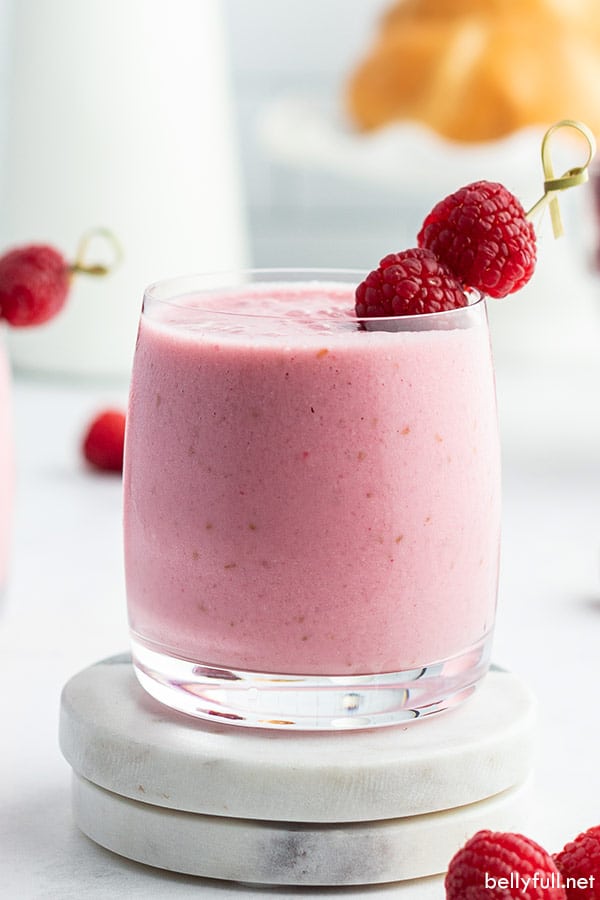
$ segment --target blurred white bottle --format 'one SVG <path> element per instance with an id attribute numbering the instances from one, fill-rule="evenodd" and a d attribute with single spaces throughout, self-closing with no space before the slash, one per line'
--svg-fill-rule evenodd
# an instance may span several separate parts
<path id="1" fill-rule="evenodd" d="M 10 354 L 18 369 L 74 375 L 127 377 L 130 368 L 143 289 L 151 281 L 179 273 L 236 268 L 246 263 L 245 229 L 220 0 L 12 0 L 7 138 L 4 171 L 0 173 L 1 248 L 32 242 L 49 242 L 73 258 L 80 236 L 92 226 L 104 226 L 116 234 L 124 250 L 124 261 L 112 275 L 102 278 L 80 276 L 74 279 L 68 305 L 52 323 L 10 332 Z"/>

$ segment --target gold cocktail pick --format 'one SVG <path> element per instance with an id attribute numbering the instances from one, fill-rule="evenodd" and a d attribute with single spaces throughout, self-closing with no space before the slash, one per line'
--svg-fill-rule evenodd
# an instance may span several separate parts
<path id="1" fill-rule="evenodd" d="M 555 238 L 561 237 L 564 232 L 561 216 L 558 196 L 560 192 L 588 181 L 588 168 L 596 151 L 596 140 L 590 128 L 583 123 L 575 120 L 565 119 L 554 123 L 546 132 L 542 141 L 541 152 L 544 180 L 544 194 L 525 215 L 530 220 L 549 204 L 553 233 Z M 572 128 L 579 132 L 587 142 L 588 152 L 587 158 L 583 165 L 574 167 L 566 171 L 563 175 L 556 178 L 550 153 L 550 141 L 552 137 L 558 130 L 565 128 Z"/>
<path id="2" fill-rule="evenodd" d="M 82 237 L 79 244 L 74 262 L 70 266 L 71 273 L 83 273 L 96 276 L 103 276 L 112 272 L 122 261 L 123 253 L 121 245 L 117 238 L 109 229 L 101 227 L 89 229 Z M 111 248 L 112 260 L 109 264 L 85 262 L 89 251 L 89 245 L 100 237 Z"/>

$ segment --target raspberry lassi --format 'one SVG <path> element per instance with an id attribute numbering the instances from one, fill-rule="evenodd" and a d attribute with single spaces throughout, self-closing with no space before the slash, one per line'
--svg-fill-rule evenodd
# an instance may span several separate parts
<path id="1" fill-rule="evenodd" d="M 5 586 L 8 573 L 12 509 L 13 484 L 14 480 L 12 446 L 12 427 L 10 393 L 10 374 L 8 361 L 0 326 L 0 597 Z"/>
<path id="2" fill-rule="evenodd" d="M 496 600 L 500 506 L 499 453 L 493 371 L 484 301 L 443 313 L 378 321 L 375 331 L 355 319 L 353 295 L 359 273 L 255 273 L 254 282 L 241 280 L 219 288 L 185 279 L 153 286 L 146 294 L 133 371 L 125 453 L 125 542 L 128 606 L 137 676 L 157 698 L 195 715 L 214 715 L 248 724 L 313 724 L 309 716 L 291 714 L 274 685 L 323 680 L 341 687 L 340 706 L 330 717 L 366 708 L 365 724 L 379 724 L 362 701 L 359 686 L 385 684 L 398 691 L 386 698 L 382 724 L 397 716 L 399 706 L 441 708 L 472 687 L 486 669 Z M 251 708 L 231 712 L 230 701 L 212 688 L 217 683 L 237 692 Z M 270 684 L 271 707 L 254 698 L 256 684 Z"/>

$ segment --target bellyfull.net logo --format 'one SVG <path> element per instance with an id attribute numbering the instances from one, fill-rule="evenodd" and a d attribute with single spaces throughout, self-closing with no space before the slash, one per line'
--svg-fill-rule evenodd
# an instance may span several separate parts
<path id="1" fill-rule="evenodd" d="M 536 872 L 531 876 L 512 871 L 509 876 L 501 877 L 492 876 L 485 871 L 485 888 L 489 890 L 500 889 L 515 889 L 525 892 L 531 887 L 546 890 L 559 888 L 572 889 L 593 889 L 595 881 L 595 876 L 583 877 L 571 877 L 563 878 L 560 873 Z"/>

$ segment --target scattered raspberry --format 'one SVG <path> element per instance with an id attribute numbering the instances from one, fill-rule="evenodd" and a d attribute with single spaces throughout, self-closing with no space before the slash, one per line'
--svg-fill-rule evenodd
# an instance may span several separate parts
<path id="1" fill-rule="evenodd" d="M 453 309 L 467 305 L 467 298 L 460 284 L 430 251 L 415 248 L 386 256 L 356 289 L 355 309 L 357 317 L 373 317 L 415 315 Z"/>
<path id="2" fill-rule="evenodd" d="M 446 900 L 505 900 L 518 897 L 524 900 L 566 900 L 566 893 L 561 884 L 561 876 L 550 855 L 534 841 L 519 834 L 496 832 L 483 830 L 476 833 L 455 855 L 451 861 L 445 881 Z"/>
<path id="3" fill-rule="evenodd" d="M 12 250 L 0 258 L 0 316 L 14 326 L 29 326 L 42 324 L 57 314 L 65 303 L 69 289 L 70 273 L 69 267 L 62 255 L 52 247 L 44 245 L 32 245 Z"/>
<path id="4" fill-rule="evenodd" d="M 596 826 L 579 835 L 574 841 L 567 844 L 562 851 L 554 856 L 554 860 L 563 877 L 566 887 L 566 895 L 569 900 L 600 900 L 600 826 Z"/>
<path id="5" fill-rule="evenodd" d="M 123 465 L 125 422 L 125 416 L 121 411 L 113 410 L 107 410 L 98 415 L 89 426 L 83 441 L 83 452 L 86 459 L 92 466 L 102 470 L 121 472 Z"/>
<path id="6" fill-rule="evenodd" d="M 478 181 L 461 188 L 438 203 L 425 220 L 418 236 L 418 245 L 430 250 L 445 264 L 464 285 L 496 298 L 501 298 L 522 288 L 532 276 L 536 261 L 536 244 L 535 231 L 518 199 L 501 184 L 484 181 Z"/>

